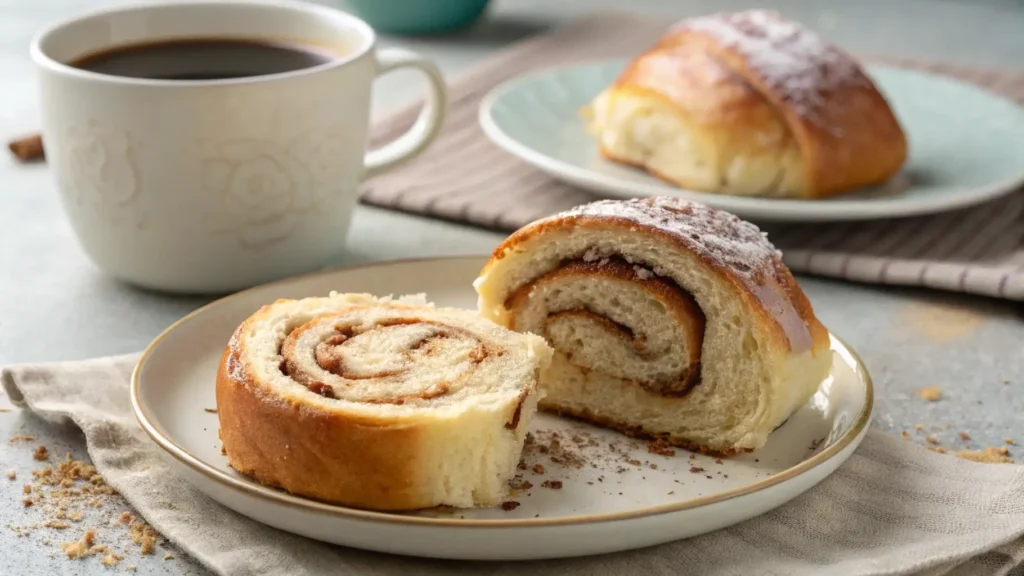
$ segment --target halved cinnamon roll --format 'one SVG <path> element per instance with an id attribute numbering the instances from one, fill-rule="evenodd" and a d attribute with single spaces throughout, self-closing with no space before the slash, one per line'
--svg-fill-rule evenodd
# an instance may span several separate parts
<path id="1" fill-rule="evenodd" d="M 368 295 L 333 294 L 328 297 L 278 301 L 259 310 L 238 327 L 222 357 L 216 387 L 220 434 L 230 465 L 239 472 L 292 493 L 351 506 L 383 510 L 408 510 L 444 505 L 463 507 L 498 505 L 507 494 L 509 480 L 515 471 L 529 423 L 536 410 L 538 373 L 549 365 L 552 351 L 539 336 L 514 333 L 465 310 L 435 308 L 421 297 L 378 299 Z"/>
<path id="2" fill-rule="evenodd" d="M 665 197 L 640 200 L 595 202 L 531 224 L 514 233 L 498 247 L 476 281 L 481 315 L 512 329 L 544 336 L 556 351 L 550 368 L 541 377 L 541 408 L 579 418 L 635 435 L 662 438 L 677 446 L 724 455 L 761 448 L 771 432 L 812 396 L 830 367 L 829 336 L 775 248 L 755 226 L 733 215 L 676 198 Z"/>

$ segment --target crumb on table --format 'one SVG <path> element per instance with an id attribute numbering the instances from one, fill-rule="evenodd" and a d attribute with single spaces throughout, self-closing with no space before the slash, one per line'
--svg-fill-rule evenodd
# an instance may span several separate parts
<path id="1" fill-rule="evenodd" d="M 990 446 L 981 450 L 966 450 L 958 451 L 954 453 L 957 457 L 975 462 L 984 463 L 1014 463 L 1014 461 L 1009 455 L 1009 451 L 1003 446 L 996 448 Z"/>
<path id="2" fill-rule="evenodd" d="M 941 399 L 942 395 L 942 391 L 940 387 L 936 386 L 932 386 L 919 389 L 914 393 L 921 398 L 928 401 L 937 401 Z"/>

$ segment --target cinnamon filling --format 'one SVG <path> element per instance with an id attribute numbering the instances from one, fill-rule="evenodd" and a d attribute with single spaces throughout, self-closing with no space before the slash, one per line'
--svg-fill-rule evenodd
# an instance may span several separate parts
<path id="1" fill-rule="evenodd" d="M 371 326 L 355 324 L 331 324 L 339 321 L 336 315 L 326 315 L 313 319 L 292 331 L 283 341 L 279 352 L 283 358 L 280 365 L 281 372 L 309 390 L 326 398 L 336 399 L 340 397 L 336 386 L 351 386 L 354 382 L 371 380 L 384 385 L 399 385 L 416 376 L 412 373 L 420 362 L 445 350 L 448 343 L 471 341 L 473 346 L 468 352 L 461 350 L 472 367 L 454 381 L 438 378 L 416 392 L 378 397 L 362 397 L 358 401 L 377 404 L 403 404 L 413 399 L 428 400 L 449 394 L 463 378 L 467 377 L 474 367 L 487 360 L 492 354 L 490 347 L 477 341 L 477 337 L 467 331 L 431 321 L 424 321 L 413 318 L 395 318 L 379 320 Z M 303 369 L 303 360 L 309 361 L 308 356 L 302 357 L 301 346 L 312 346 L 312 360 L 318 368 L 341 379 L 341 383 L 330 384 Z M 410 326 L 422 328 L 421 332 L 384 334 L 381 341 L 399 349 L 388 349 L 374 346 L 374 340 L 364 340 L 375 335 L 381 337 L 381 331 L 407 330 Z M 316 345 L 299 344 L 309 330 L 318 335 Z M 321 337 L 325 328 L 332 331 Z"/>
<path id="2" fill-rule="evenodd" d="M 543 332 L 548 341 L 572 363 L 582 370 L 597 370 L 629 381 L 651 392 L 668 397 L 685 397 L 701 380 L 701 354 L 706 318 L 693 296 L 672 280 L 618 257 L 587 257 L 563 261 L 558 268 L 519 287 L 506 299 L 505 306 L 512 314 L 512 329 Z M 652 299 L 658 309 L 651 311 L 672 323 L 678 336 L 666 340 L 664 332 L 651 337 L 650 329 L 630 324 L 629 306 L 621 301 L 630 298 L 634 315 L 638 306 L 651 306 Z M 619 353 L 607 358 L 586 340 L 600 337 L 604 344 L 600 349 Z M 605 286 L 593 287 L 596 279 L 618 289 L 621 296 L 605 291 Z"/>

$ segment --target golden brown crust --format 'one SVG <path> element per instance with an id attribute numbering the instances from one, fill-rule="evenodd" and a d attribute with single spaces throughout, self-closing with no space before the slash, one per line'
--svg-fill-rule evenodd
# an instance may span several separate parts
<path id="1" fill-rule="evenodd" d="M 669 103 L 694 126 L 736 157 L 775 157 L 786 148 L 798 148 L 804 173 L 802 197 L 826 197 L 888 180 L 900 169 L 907 157 L 907 139 L 886 100 L 852 56 L 798 25 L 784 21 L 773 13 L 754 11 L 731 14 L 719 14 L 686 20 L 669 30 L 650 50 L 633 59 L 608 91 L 613 98 L 653 97 Z M 752 134 L 773 135 L 760 143 Z M 603 150 L 602 155 L 620 162 L 624 161 Z M 693 182 L 674 182 L 678 185 L 693 187 Z M 665 174 L 653 174 L 669 181 Z"/>
<path id="2" fill-rule="evenodd" d="M 240 380 L 232 376 L 246 371 L 230 370 L 229 365 L 238 360 L 229 346 L 223 354 L 217 375 L 216 392 L 221 438 L 232 468 L 269 486 L 286 487 L 294 494 L 348 506 L 386 510 L 409 510 L 435 505 L 423 500 L 416 476 L 419 452 L 420 432 L 417 426 L 394 427 L 355 421 L 311 406 L 285 401 L 275 397 L 246 375 Z"/>

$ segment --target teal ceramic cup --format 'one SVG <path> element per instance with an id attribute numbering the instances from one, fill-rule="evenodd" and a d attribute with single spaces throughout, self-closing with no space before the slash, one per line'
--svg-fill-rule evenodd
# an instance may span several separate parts
<path id="1" fill-rule="evenodd" d="M 378 31 L 391 34 L 420 35 L 437 34 L 451 32 L 466 28 L 474 23 L 483 15 L 490 0 L 345 0 L 343 4 Z"/>

